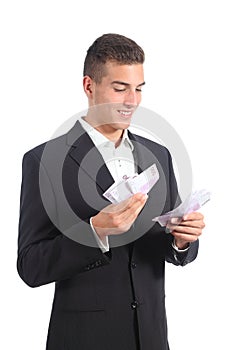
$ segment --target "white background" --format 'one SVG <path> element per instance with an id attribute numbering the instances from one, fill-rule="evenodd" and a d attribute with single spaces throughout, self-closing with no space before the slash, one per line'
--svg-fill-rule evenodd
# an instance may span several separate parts
<path id="1" fill-rule="evenodd" d="M 23 154 L 31 148 L 49 139 L 57 127 L 67 119 L 88 106 L 82 88 L 82 76 L 83 62 L 87 49 L 96 38 L 104 33 L 115 32 L 131 37 L 143 47 L 146 53 L 145 72 L 146 85 L 144 92 L 142 105 L 155 111 L 172 124 L 182 138 L 192 161 L 195 188 L 204 187 L 212 191 L 212 199 L 203 209 L 206 219 L 206 228 L 200 240 L 200 250 L 198 260 L 185 267 L 167 266 L 166 287 L 169 336 L 171 350 L 222 349 L 232 349 L 232 311 L 232 227 L 231 223 L 232 207 L 232 128 L 230 124 L 233 114 L 233 64 L 232 39 L 233 27 L 231 1 L 200 0 L 192 1 L 114 1 L 25 1 L 8 0 L 0 4 L 1 62 L 0 68 L 1 124 L 1 222 L 2 232 L 0 261 L 1 273 L 1 291 L 0 306 L 1 328 L 0 349 L 44 350 L 54 289 L 54 284 L 32 289 L 25 285 L 17 274 L 16 267 L 18 215 L 21 178 L 21 162 Z"/>

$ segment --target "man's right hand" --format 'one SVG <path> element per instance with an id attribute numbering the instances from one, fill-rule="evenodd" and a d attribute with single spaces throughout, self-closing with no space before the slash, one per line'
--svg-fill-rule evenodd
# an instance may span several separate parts
<path id="1" fill-rule="evenodd" d="M 118 204 L 111 204 L 106 207 L 99 212 L 96 216 L 92 217 L 92 224 L 96 232 L 102 241 L 106 236 L 111 235 L 115 235 L 123 233 L 129 230 L 147 201 L 148 196 L 141 193 L 137 193 L 128 199 Z"/>

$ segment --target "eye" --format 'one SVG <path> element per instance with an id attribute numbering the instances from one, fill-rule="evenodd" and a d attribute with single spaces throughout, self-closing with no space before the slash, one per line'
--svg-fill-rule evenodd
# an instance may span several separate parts
<path id="1" fill-rule="evenodd" d="M 123 92 L 127 90 L 125 88 L 121 89 L 117 88 L 114 88 L 114 91 L 117 92 Z"/>
<path id="2" fill-rule="evenodd" d="M 138 92 L 142 92 L 142 89 L 140 88 L 136 88 L 137 93 Z"/>

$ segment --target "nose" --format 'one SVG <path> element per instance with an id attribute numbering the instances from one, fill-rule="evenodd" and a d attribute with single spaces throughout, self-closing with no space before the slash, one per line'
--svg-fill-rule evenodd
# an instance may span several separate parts
<path id="1" fill-rule="evenodd" d="M 140 99 L 136 91 L 128 91 L 128 92 L 125 97 L 124 104 L 124 105 L 128 107 L 132 107 L 138 105 L 140 103 Z"/>

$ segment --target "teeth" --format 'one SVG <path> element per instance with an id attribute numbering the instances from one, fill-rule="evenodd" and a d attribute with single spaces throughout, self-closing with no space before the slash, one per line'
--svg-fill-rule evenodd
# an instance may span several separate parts
<path id="1" fill-rule="evenodd" d="M 132 112 L 120 111 L 120 113 L 126 116 L 130 115 L 131 113 Z"/>

